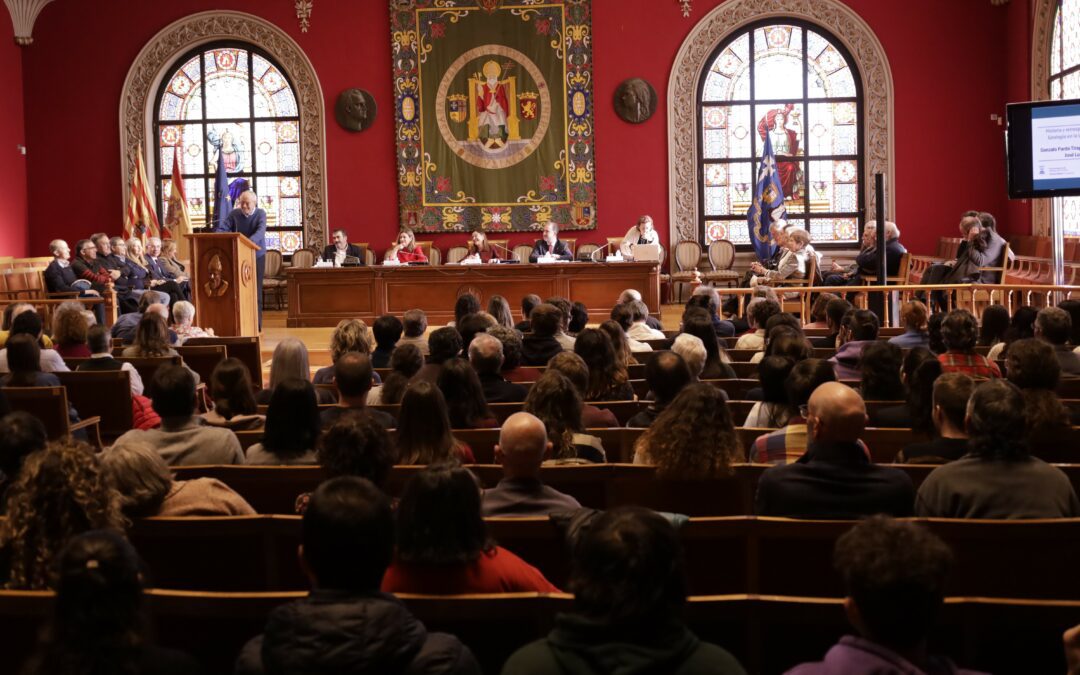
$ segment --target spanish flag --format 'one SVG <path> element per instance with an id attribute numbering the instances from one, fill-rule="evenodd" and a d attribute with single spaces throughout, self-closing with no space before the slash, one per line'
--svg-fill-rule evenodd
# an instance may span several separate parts
<path id="1" fill-rule="evenodd" d="M 180 259 L 189 259 L 189 242 L 186 235 L 192 233 L 192 228 L 179 160 L 180 149 L 178 147 L 174 157 L 171 180 L 171 188 L 167 203 L 167 208 L 164 218 L 163 236 L 175 239 L 177 243 L 177 254 Z"/>
<path id="2" fill-rule="evenodd" d="M 124 223 L 124 235 L 126 239 L 133 237 L 139 238 L 144 244 L 149 237 L 157 237 L 161 236 L 153 198 L 150 192 L 141 152 L 136 152 L 136 164 L 132 178 L 131 187 Z"/>

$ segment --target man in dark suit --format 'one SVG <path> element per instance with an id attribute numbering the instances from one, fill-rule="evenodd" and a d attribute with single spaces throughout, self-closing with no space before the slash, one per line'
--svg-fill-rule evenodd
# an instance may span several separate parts
<path id="1" fill-rule="evenodd" d="M 334 266 L 339 267 L 343 265 L 346 258 L 352 257 L 358 259 L 360 265 L 364 265 L 364 252 L 360 247 L 348 242 L 348 236 L 345 230 L 341 229 L 335 229 L 332 234 L 332 244 L 325 246 L 322 256 L 323 260 L 334 263 Z"/>
<path id="2" fill-rule="evenodd" d="M 173 302 L 181 300 L 191 301 L 191 291 L 190 282 L 187 276 L 178 276 L 161 264 L 160 256 L 162 245 L 161 239 L 157 237 L 149 237 L 146 244 L 146 260 L 152 287 L 157 290 L 168 294 L 172 300 L 170 306 Z"/>
<path id="3" fill-rule="evenodd" d="M 834 262 L 832 270 L 834 273 L 825 278 L 825 286 L 850 285 L 862 285 L 864 277 L 878 275 L 877 226 L 875 221 L 870 221 L 865 225 L 861 249 L 853 266 L 845 270 Z M 898 275 L 902 256 L 908 251 L 899 241 L 900 232 L 896 224 L 888 221 L 885 224 L 886 246 L 885 256 L 887 277 Z"/>
<path id="4" fill-rule="evenodd" d="M 487 403 L 520 402 L 525 400 L 527 392 L 524 386 L 505 380 L 500 373 L 504 358 L 502 344 L 498 339 L 486 333 L 478 333 L 471 341 L 468 348 L 469 360 L 478 375 Z"/>
<path id="5" fill-rule="evenodd" d="M 59 239 L 50 242 L 50 253 L 54 256 L 54 260 L 48 265 L 44 273 L 45 282 L 49 293 L 77 293 L 83 297 L 100 297 L 100 293 L 92 288 L 89 280 L 80 280 L 70 262 L 70 249 L 66 241 Z M 99 324 L 105 324 L 104 304 L 93 305 L 93 310 Z"/>
<path id="6" fill-rule="evenodd" d="M 260 331 L 262 326 L 263 296 L 263 285 L 265 270 L 265 238 L 267 223 L 267 218 L 265 210 L 257 207 L 257 196 L 252 190 L 245 190 L 237 199 L 238 206 L 227 216 L 223 224 L 217 227 L 214 231 L 221 232 L 233 232 L 242 234 L 258 247 L 256 251 L 256 270 L 259 323 Z"/>
<path id="7" fill-rule="evenodd" d="M 920 281 L 925 284 L 997 283 L 996 272 L 983 272 L 979 268 L 1000 266 L 1006 261 L 1002 260 L 1007 243 L 990 227 L 984 227 L 983 213 L 966 212 L 959 225 L 963 240 L 960 245 L 956 260 L 930 266 Z M 938 309 L 945 305 L 944 291 L 933 291 L 931 295 L 933 303 Z M 992 219 L 991 214 L 984 214 L 988 219 Z"/>
<path id="8" fill-rule="evenodd" d="M 110 272 L 114 270 L 119 272 L 120 276 L 114 280 L 114 289 L 123 314 L 135 310 L 143 286 L 134 273 L 126 257 L 126 250 L 119 249 L 113 244 L 118 244 L 123 247 L 122 238 L 110 238 L 106 233 L 99 233 L 92 234 L 90 240 L 95 244 L 97 251 L 97 258 Z"/>
<path id="9" fill-rule="evenodd" d="M 495 448 L 496 461 L 502 464 L 505 476 L 496 487 L 485 491 L 482 500 L 482 513 L 485 517 L 496 516 L 545 516 L 555 512 L 580 509 L 580 504 L 576 499 L 543 484 L 540 478 L 540 469 L 545 456 L 551 449 L 544 423 L 530 413 L 520 412 L 510 416 L 501 427 L 499 443 Z"/>
<path id="10" fill-rule="evenodd" d="M 541 258 L 554 258 L 560 261 L 573 261 L 573 255 L 566 243 L 558 239 L 558 225 L 552 222 L 547 222 L 543 228 L 543 238 L 536 241 L 529 257 L 530 263 L 536 263 Z"/>

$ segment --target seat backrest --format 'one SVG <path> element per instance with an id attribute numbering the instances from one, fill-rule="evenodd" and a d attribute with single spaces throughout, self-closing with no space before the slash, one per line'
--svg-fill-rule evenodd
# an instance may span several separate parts
<path id="1" fill-rule="evenodd" d="M 521 263 L 529 263 L 529 257 L 532 251 L 532 246 L 527 244 L 519 244 L 513 248 L 514 255 L 518 258 Z"/>
<path id="2" fill-rule="evenodd" d="M 182 358 L 179 354 L 175 356 L 151 357 L 115 357 L 118 361 L 125 362 L 130 362 L 134 368 L 138 371 L 144 383 L 146 391 L 146 395 L 149 396 L 154 376 L 159 368 L 165 365 L 180 365 Z"/>
<path id="3" fill-rule="evenodd" d="M 449 249 L 447 253 L 447 263 L 458 263 L 468 255 L 468 248 L 464 246 L 454 246 Z"/>
<path id="4" fill-rule="evenodd" d="M 577 238 L 569 238 L 559 237 L 559 240 L 565 243 L 569 249 L 572 255 L 576 255 L 576 248 Z"/>
<path id="5" fill-rule="evenodd" d="M 281 272 L 283 265 L 283 258 L 280 250 L 274 249 L 268 249 L 265 254 L 265 278 L 276 278 L 281 276 Z"/>
<path id="6" fill-rule="evenodd" d="M 186 365 L 199 374 L 201 381 L 209 385 L 213 371 L 218 365 L 227 358 L 227 348 L 223 345 L 189 345 L 185 344 L 176 348 L 181 357 Z"/>
<path id="7" fill-rule="evenodd" d="M 684 240 L 677 243 L 674 254 L 674 260 L 678 271 L 683 272 L 696 269 L 700 262 L 702 249 L 700 244 L 696 241 Z"/>
<path id="8" fill-rule="evenodd" d="M 997 274 L 997 278 L 995 279 L 995 283 L 1003 283 L 1005 272 L 1007 271 L 1010 261 L 1010 257 L 1016 257 L 1011 254 L 1010 245 L 1007 241 L 1003 247 L 1000 260 L 998 264 L 993 266 L 979 268 L 980 272 L 993 272 Z"/>
<path id="9" fill-rule="evenodd" d="M 442 265 L 442 253 L 440 249 L 431 245 L 427 253 L 429 262 L 429 264 L 434 265 Z"/>
<path id="10" fill-rule="evenodd" d="M 57 440 L 66 437 L 69 432 L 68 401 L 65 386 L 54 387 L 4 387 L 2 390 L 12 411 L 26 412 L 42 421 L 47 431 L 49 440 Z"/>
<path id="11" fill-rule="evenodd" d="M 298 250 L 293 253 L 291 263 L 293 268 L 301 269 L 313 267 L 317 256 L 311 249 L 304 248 Z"/>
<path id="12" fill-rule="evenodd" d="M 714 271 L 729 270 L 732 268 L 735 255 L 735 248 L 731 241 L 724 239 L 712 241 L 709 245 L 708 252 L 709 263 Z"/>
<path id="13" fill-rule="evenodd" d="M 227 358 L 236 358 L 242 361 L 247 367 L 253 383 L 253 387 L 257 390 L 262 388 L 262 366 L 261 341 L 258 336 L 215 336 L 211 337 L 189 338 L 183 345 L 187 347 L 224 345 Z"/>
<path id="14" fill-rule="evenodd" d="M 100 433 L 107 440 L 114 439 L 132 429 L 133 423 L 132 397 L 129 372 L 122 370 L 114 371 L 79 371 L 54 373 L 65 387 L 70 402 L 84 419 L 93 416 L 100 416 Z"/>
<path id="15" fill-rule="evenodd" d="M 599 245 L 592 243 L 587 243 L 582 245 L 578 248 L 577 255 L 578 259 L 587 260 L 596 251 L 601 247 Z"/>

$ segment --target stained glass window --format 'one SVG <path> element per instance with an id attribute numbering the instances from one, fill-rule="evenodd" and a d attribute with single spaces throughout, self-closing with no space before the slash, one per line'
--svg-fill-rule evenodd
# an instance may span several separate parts
<path id="1" fill-rule="evenodd" d="M 174 157 L 178 154 L 193 227 L 202 228 L 213 216 L 214 186 L 219 155 L 223 155 L 229 183 L 235 193 L 245 184 L 254 190 L 267 214 L 267 246 L 289 255 L 304 245 L 301 173 L 300 122 L 297 101 L 288 77 L 269 56 L 248 44 L 224 43 L 203 46 L 179 59 L 161 85 L 157 98 L 155 125 L 159 150 L 156 162 L 160 215 L 167 216 Z"/>
<path id="2" fill-rule="evenodd" d="M 1080 0 L 1059 0 L 1052 38 L 1049 86 L 1051 99 L 1080 99 Z M 1063 228 L 1064 236 L 1080 236 L 1080 197 L 1063 197 L 1063 222 L 1055 225 Z"/>
<path id="3" fill-rule="evenodd" d="M 814 244 L 848 244 L 858 241 L 863 202 L 862 185 L 861 82 L 852 58 L 838 41 L 811 23 L 771 20 L 754 24 L 723 42 L 712 55 L 702 76 L 698 99 L 700 166 L 699 180 L 701 235 L 705 244 L 717 239 L 727 239 L 737 245 L 750 245 L 746 213 L 753 199 L 755 177 L 766 134 L 770 137 L 783 184 L 789 223 L 800 225 L 810 232 Z"/>

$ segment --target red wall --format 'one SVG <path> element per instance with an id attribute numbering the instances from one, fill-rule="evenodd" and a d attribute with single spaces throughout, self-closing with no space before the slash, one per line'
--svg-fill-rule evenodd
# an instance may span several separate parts
<path id="1" fill-rule="evenodd" d="M 0 63 L 0 91 L 5 92 L 0 98 L 0 255 L 21 257 L 29 255 L 27 209 L 27 187 L 26 158 L 17 146 L 26 146 L 24 126 L 22 61 L 21 49 L 14 44 L 14 33 L 5 16 L 0 18 Z"/>
<path id="2" fill-rule="evenodd" d="M 96 230 L 118 231 L 123 217 L 117 115 L 123 80 L 137 52 L 158 30 L 184 15 L 209 9 L 234 9 L 260 15 L 285 29 L 305 50 L 319 75 L 327 103 L 327 153 L 330 226 L 347 226 L 353 239 L 389 243 L 397 228 L 396 168 L 394 155 L 388 2 L 316 2 L 309 34 L 300 33 L 291 3 L 254 0 L 183 0 L 126 4 L 124 12 L 113 11 L 105 0 L 85 0 L 47 5 L 36 25 L 34 45 L 24 55 L 27 133 L 32 151 L 29 162 L 31 245 L 39 253 L 55 235 L 74 239 Z M 1008 231 L 1029 231 L 1030 221 L 1008 207 L 1003 178 L 1002 129 L 988 119 L 1014 95 L 1012 77 L 1028 66 L 1026 50 L 996 49 L 1023 31 L 1013 24 L 1023 0 L 998 8 L 983 0 L 908 0 L 902 3 L 876 0 L 845 0 L 866 20 L 884 45 L 892 68 L 896 95 L 896 218 L 910 249 L 931 252 L 941 233 L 951 234 L 961 212 L 973 207 L 1001 214 Z M 668 222 L 666 90 L 673 57 L 693 24 L 723 0 L 696 0 L 692 18 L 682 18 L 678 3 L 653 0 L 593 1 L 599 232 L 581 235 L 587 241 L 623 233 L 641 213 L 651 213 L 665 238 Z M 633 75 L 650 80 L 662 98 L 657 115 L 644 125 L 628 125 L 615 116 L 610 102 L 617 83 Z M 379 115 L 374 127 L 358 135 L 342 131 L 333 120 L 332 107 L 338 92 L 353 85 L 371 90 L 379 104 Z M 465 238 L 441 236 L 435 242 L 444 249 Z M 522 233 L 512 243 L 534 238 Z M 971 39 L 959 38 L 956 25 Z"/>

